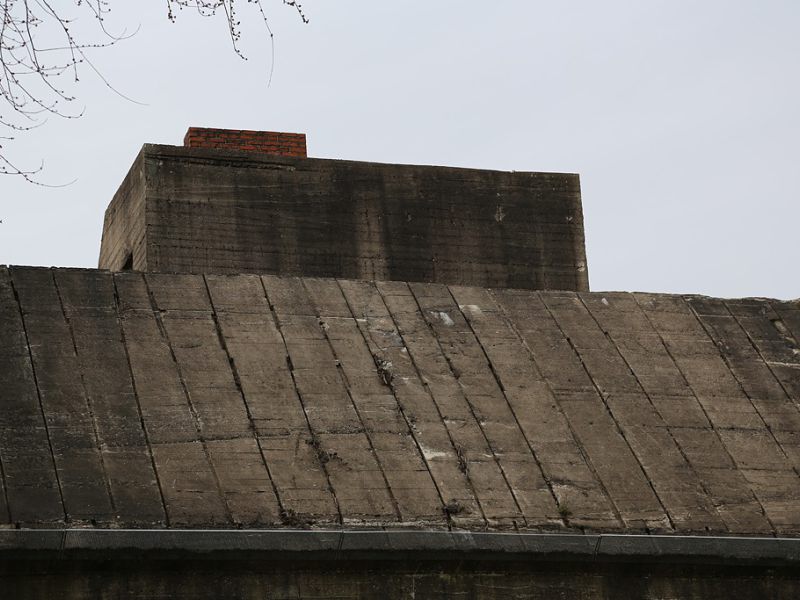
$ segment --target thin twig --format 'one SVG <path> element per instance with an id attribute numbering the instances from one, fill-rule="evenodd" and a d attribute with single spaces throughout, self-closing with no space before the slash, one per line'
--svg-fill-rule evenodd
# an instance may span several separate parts
<path id="1" fill-rule="evenodd" d="M 36 178 L 42 167 L 32 169 L 18 168 L 7 155 L 9 144 L 15 137 L 44 124 L 48 115 L 66 118 L 79 118 L 84 111 L 71 109 L 77 98 L 69 89 L 79 82 L 79 73 L 87 68 L 97 76 L 110 91 L 135 104 L 142 104 L 116 88 L 93 63 L 89 55 L 93 51 L 114 45 L 135 35 L 124 30 L 119 34 L 111 33 L 106 24 L 114 0 L 26 0 L 0 0 L 0 143 L 0 175 L 16 175 L 32 183 L 39 183 Z M 235 54 L 247 60 L 239 45 L 242 35 L 239 7 L 243 4 L 250 7 L 265 26 L 271 45 L 271 61 L 268 84 L 272 81 L 275 65 L 274 36 L 261 0 L 166 0 L 167 19 L 174 22 L 182 9 L 192 9 L 204 17 L 223 16 Z M 74 32 L 77 19 L 87 14 L 97 26 L 94 39 L 87 39 Z M 293 8 L 304 23 L 309 22 L 300 3 L 292 0 L 282 0 L 283 5 Z"/>

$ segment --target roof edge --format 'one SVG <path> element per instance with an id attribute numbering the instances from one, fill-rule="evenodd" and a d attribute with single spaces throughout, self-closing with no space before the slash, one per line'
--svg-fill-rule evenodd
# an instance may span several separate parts
<path id="1" fill-rule="evenodd" d="M 436 530 L 401 531 L 396 530 L 135 530 L 13 529 L 0 531 L 0 560 L 88 559 L 92 558 L 150 560 L 199 559 L 229 560 L 252 559 L 292 560 L 337 561 L 378 561 L 411 560 L 417 562 L 497 561 L 504 562 L 535 561 L 554 561 L 588 563 L 642 563 L 782 567 L 800 565 L 800 538 L 789 538 L 600 534 L 485 533 Z"/>
<path id="2" fill-rule="evenodd" d="M 304 158 L 298 157 L 225 148 L 192 147 L 164 144 L 146 143 L 142 146 L 141 153 L 144 157 L 151 156 L 160 158 L 169 157 L 178 157 L 214 160 L 234 160 L 245 163 L 295 166 L 306 161 L 316 161 L 329 163 L 352 164 L 367 164 L 381 166 L 416 168 L 431 168 L 445 170 L 451 169 L 461 171 L 486 172 L 523 175 L 568 177 L 579 183 L 580 177 L 579 172 L 565 171 L 540 171 L 487 168 L 426 163 L 387 162 L 366 160 L 309 156 Z"/>

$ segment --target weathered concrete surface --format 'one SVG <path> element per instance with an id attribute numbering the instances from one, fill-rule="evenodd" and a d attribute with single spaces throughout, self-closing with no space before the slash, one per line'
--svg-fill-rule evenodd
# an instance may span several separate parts
<path id="1" fill-rule="evenodd" d="M 136 270 L 202 273 L 251 273 L 409 281 L 535 289 L 589 290 L 578 175 L 495 171 L 283 157 L 225 150 L 145 145 L 106 213 L 99 267 L 121 271 L 130 259 Z"/>
<path id="2" fill-rule="evenodd" d="M 144 154 L 140 153 L 134 161 L 129 171 L 105 212 L 103 235 L 100 254 L 100 263 L 110 265 L 116 270 L 128 269 L 143 270 L 147 269 L 146 224 L 146 187 Z"/>
<path id="3" fill-rule="evenodd" d="M 223 597 L 250 600 L 331 600 L 354 599 L 396 600 L 468 598 L 478 600 L 598 600 L 706 600 L 710 599 L 743 600 L 766 598 L 773 600 L 794 600 L 797 596 L 800 580 L 797 570 L 677 566 L 663 567 L 648 565 L 636 567 L 609 564 L 595 567 L 577 566 L 561 563 L 521 563 L 505 565 L 471 562 L 452 565 L 420 564 L 415 562 L 330 565 L 277 564 L 248 561 L 230 562 L 179 561 L 155 563 L 144 560 L 122 562 L 106 561 L 19 562 L 0 563 L 0 588 L 5 597 L 28 600 L 60 598 L 70 600 L 129 598 L 133 599 L 216 600 Z"/>
<path id="4" fill-rule="evenodd" d="M 22 599 L 51 597 L 55 593 L 64 598 L 251 598 L 255 599 L 346 598 L 551 598 L 574 599 L 605 598 L 681 599 L 734 598 L 795 598 L 800 588 L 800 539 L 688 536 L 498 533 L 478 533 L 459 531 L 347 530 L 223 530 L 16 529 L 0 531 L 0 589 L 4 597 Z"/>
<path id="5" fill-rule="evenodd" d="M 729 300 L 649 294 L 542 292 L 437 285 L 246 275 L 231 276 L 117 273 L 93 270 L 13 268 L 0 275 L 0 526 L 131 527 L 399 527 L 457 529 L 652 532 L 788 535 L 800 533 L 800 351 L 800 305 L 770 300 Z"/>

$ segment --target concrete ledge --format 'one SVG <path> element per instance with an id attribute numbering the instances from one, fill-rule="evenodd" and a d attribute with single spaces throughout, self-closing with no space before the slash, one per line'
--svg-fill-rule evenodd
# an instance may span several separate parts
<path id="1" fill-rule="evenodd" d="M 777 567 L 800 566 L 800 539 L 780 538 L 590 534 L 484 533 L 439 531 L 266 530 L 65 530 L 21 529 L 17 530 L 0 530 L 0 560 L 95 559 L 123 560 L 128 559 L 166 560 L 183 559 L 247 560 L 382 561 L 409 560 L 420 562 L 484 561 L 560 561 L 586 563 L 642 563 Z"/>

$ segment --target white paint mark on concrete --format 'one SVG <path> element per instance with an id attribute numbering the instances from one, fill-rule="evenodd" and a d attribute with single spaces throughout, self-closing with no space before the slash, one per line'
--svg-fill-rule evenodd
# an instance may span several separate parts
<path id="1" fill-rule="evenodd" d="M 506 215 L 505 211 L 501 205 L 498 205 L 497 208 L 495 215 L 495 219 L 498 223 L 502 222 Z"/>
<path id="2" fill-rule="evenodd" d="M 437 451 L 427 448 L 421 444 L 419 444 L 420 449 L 423 455 L 426 460 L 432 460 L 438 458 L 443 458 L 448 456 L 448 453 L 440 451 Z"/>
<path id="3" fill-rule="evenodd" d="M 471 304 L 467 304 L 465 305 L 459 305 L 459 308 L 463 311 L 465 311 L 479 316 L 482 312 L 481 308 L 477 305 Z"/>
<path id="4" fill-rule="evenodd" d="M 431 311 L 432 315 L 437 318 L 446 326 L 453 326 L 454 322 L 447 312 L 441 311 Z"/>
<path id="5" fill-rule="evenodd" d="M 601 303 L 606 306 L 609 306 L 609 304 L 608 300 L 604 297 L 601 299 Z"/>

